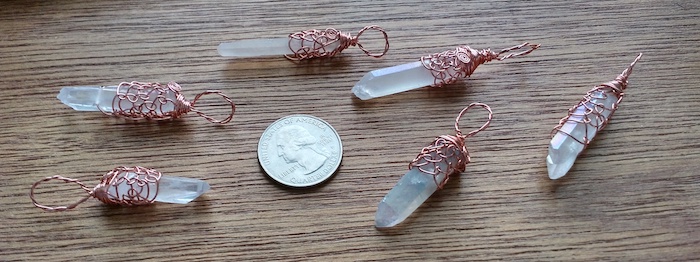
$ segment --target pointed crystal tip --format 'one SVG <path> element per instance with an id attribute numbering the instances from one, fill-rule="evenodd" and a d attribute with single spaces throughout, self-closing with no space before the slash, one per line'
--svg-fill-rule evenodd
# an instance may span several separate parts
<path id="1" fill-rule="evenodd" d="M 573 165 L 573 161 L 572 161 L 568 163 L 554 163 L 550 154 L 547 157 L 547 163 L 548 175 L 550 179 L 555 180 L 564 176 L 569 170 Z"/>
<path id="2" fill-rule="evenodd" d="M 424 67 L 422 62 L 418 61 L 405 64 L 374 70 L 367 73 L 353 87 L 352 91 L 359 99 L 366 100 L 381 97 L 435 84 L 435 78 L 432 74 L 432 72 Z"/>
<path id="3" fill-rule="evenodd" d="M 63 87 L 60 91 L 57 97 L 62 103 L 69 106 L 75 110 L 80 111 L 96 111 L 98 110 L 95 102 L 99 94 L 100 88 L 99 86 L 82 86 L 78 87 Z"/>
<path id="4" fill-rule="evenodd" d="M 355 96 L 362 100 L 366 100 L 374 98 L 367 90 L 367 88 L 359 83 L 357 83 L 351 90 Z"/>
<path id="5" fill-rule="evenodd" d="M 161 202 L 183 204 L 187 204 L 203 194 L 211 188 L 207 182 L 197 179 L 181 177 L 166 176 L 162 176 L 159 183 L 158 193 L 155 200 Z"/>
<path id="6" fill-rule="evenodd" d="M 398 215 L 392 207 L 387 204 L 383 201 L 380 203 L 376 213 L 375 220 L 375 227 L 380 228 L 387 228 L 392 227 L 396 225 L 402 221 L 398 220 Z"/>

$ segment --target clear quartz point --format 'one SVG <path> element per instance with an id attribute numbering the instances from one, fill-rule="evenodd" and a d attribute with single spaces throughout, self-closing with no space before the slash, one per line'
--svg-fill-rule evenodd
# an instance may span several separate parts
<path id="1" fill-rule="evenodd" d="M 148 190 L 147 193 L 146 199 L 153 199 L 155 194 L 155 198 L 154 201 L 167 203 L 186 204 L 198 197 L 210 189 L 210 185 L 206 182 L 198 179 L 170 176 L 161 176 L 159 181 L 157 190 Z M 132 185 L 126 183 L 122 183 L 115 187 L 110 187 L 108 192 L 112 195 L 119 195 L 118 190 L 122 194 L 132 189 Z M 133 178 L 137 174 L 129 173 L 125 176 Z"/>
<path id="2" fill-rule="evenodd" d="M 424 67 L 421 61 L 410 63 L 374 70 L 363 76 L 361 80 L 356 83 L 352 89 L 353 94 L 362 100 L 366 100 L 403 92 L 422 87 L 433 85 L 435 81 L 435 78 L 430 71 Z"/>
<path id="3" fill-rule="evenodd" d="M 112 105 L 113 100 L 116 94 L 117 86 L 77 86 L 75 87 L 64 87 L 61 89 L 57 98 L 63 103 L 78 111 L 96 111 L 113 112 Z"/>
<path id="4" fill-rule="evenodd" d="M 158 194 L 156 196 L 155 201 L 169 203 L 186 204 L 200 196 L 210 189 L 210 185 L 206 182 L 202 180 L 190 178 L 170 176 L 162 176 L 159 182 Z"/>
<path id="5" fill-rule="evenodd" d="M 297 39 L 290 41 L 290 38 L 286 37 L 287 38 L 262 39 L 253 39 L 241 40 L 230 42 L 221 43 L 218 47 L 218 51 L 221 56 L 228 57 L 236 57 L 240 58 L 266 56 L 287 55 L 293 55 L 295 50 L 300 50 L 302 45 L 303 40 Z M 330 51 L 338 47 L 339 42 L 335 42 L 326 47 L 326 50 Z M 313 44 L 313 42 L 306 41 L 306 45 Z"/>
<path id="6" fill-rule="evenodd" d="M 378 228 L 385 228 L 392 227 L 405 220 L 409 216 L 439 188 L 435 181 L 433 176 L 422 172 L 418 167 L 413 167 L 407 172 L 379 203 L 375 218 L 375 226 Z M 446 155 L 454 155 L 445 161 L 438 162 L 438 165 L 441 170 L 447 170 L 447 161 L 452 163 L 456 162 L 456 156 L 460 156 L 462 152 L 455 148 L 454 154 L 447 153 Z M 444 181 L 446 175 L 442 172 L 436 176 L 438 182 Z M 422 167 L 427 171 L 432 172 L 433 170 L 427 166 Z M 432 155 L 433 160 L 440 157 L 436 155 Z"/>
<path id="7" fill-rule="evenodd" d="M 73 87 L 63 87 L 58 94 L 57 98 L 63 103 L 78 111 L 100 111 L 108 113 L 114 112 L 113 104 L 117 93 L 117 86 L 77 86 Z M 158 100 L 158 95 L 151 95 L 145 96 L 142 94 L 136 94 L 134 90 L 128 92 L 130 92 L 140 98 L 136 102 L 131 102 L 127 99 L 119 104 L 119 110 L 128 111 L 134 107 L 139 107 L 146 102 L 154 102 Z M 175 108 L 173 103 L 166 103 L 157 109 L 167 112 L 174 110 Z M 165 96 L 171 101 L 177 100 L 176 93 L 168 90 Z M 128 89 L 124 88 L 118 92 L 124 94 Z"/>
<path id="8" fill-rule="evenodd" d="M 563 177 L 570 169 L 573 165 L 577 157 L 584 149 L 585 146 L 566 134 L 567 133 L 581 141 L 587 135 L 588 140 L 592 141 L 597 132 L 596 126 L 600 124 L 603 119 L 608 119 L 612 111 L 609 110 L 618 99 L 618 97 L 609 92 L 604 92 L 602 89 L 592 94 L 592 99 L 584 105 L 579 105 L 569 119 L 553 137 L 550 143 L 549 148 L 548 155 L 546 159 L 549 177 L 551 179 L 557 179 Z M 596 117 L 592 114 L 589 116 L 590 124 L 582 123 L 583 116 L 586 112 L 587 108 L 596 108 L 594 104 L 599 104 L 604 105 L 606 109 L 598 108 L 601 112 L 601 117 Z"/>

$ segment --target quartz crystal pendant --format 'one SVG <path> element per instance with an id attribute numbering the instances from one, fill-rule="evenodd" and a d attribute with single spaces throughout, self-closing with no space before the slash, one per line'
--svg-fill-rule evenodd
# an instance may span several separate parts
<path id="1" fill-rule="evenodd" d="M 283 56 L 285 55 L 292 56 L 300 50 L 309 49 L 309 50 L 320 49 L 319 53 L 325 52 L 329 52 L 336 49 L 340 45 L 340 41 L 333 41 L 329 43 L 318 43 L 312 42 L 308 48 L 303 46 L 310 44 L 301 39 L 288 38 L 254 39 L 241 40 L 230 42 L 221 43 L 218 47 L 218 51 L 221 56 L 228 57 L 242 58 L 266 56 Z M 314 45 L 319 45 L 315 47 Z"/>
<path id="2" fill-rule="evenodd" d="M 347 33 L 331 28 L 323 30 L 307 30 L 290 34 L 288 37 L 283 38 L 261 39 L 252 39 L 221 43 L 218 47 L 218 51 L 221 56 L 240 58 L 283 55 L 291 60 L 302 60 L 321 57 L 331 57 L 341 52 L 350 46 L 357 46 L 369 56 L 376 57 L 382 57 L 389 49 L 387 33 L 380 27 L 376 26 L 367 26 L 358 32 L 357 36 L 354 37 Z M 358 43 L 360 36 L 367 30 L 376 30 L 383 34 L 385 41 L 385 48 L 383 52 L 376 54 L 371 53 Z"/>
<path id="3" fill-rule="evenodd" d="M 108 173 L 104 176 L 100 185 L 94 189 L 94 196 L 105 203 L 123 205 L 137 205 L 148 204 L 154 202 L 160 202 L 182 204 L 188 203 L 201 195 L 210 189 L 209 184 L 201 180 L 189 178 L 179 177 L 162 176 L 158 171 L 137 166 L 132 168 L 120 167 Z"/>
<path id="4" fill-rule="evenodd" d="M 557 179 L 562 177 L 570 170 L 579 154 L 583 151 L 594 138 L 598 132 L 605 127 L 624 96 L 623 92 L 626 88 L 628 83 L 628 78 L 631 73 L 633 67 L 643 54 L 640 54 L 615 80 L 595 87 L 587 93 L 581 101 L 570 109 L 568 115 L 562 119 L 559 124 L 554 128 L 552 138 L 549 147 L 549 151 L 546 161 L 550 179 Z"/>
<path id="5" fill-rule="evenodd" d="M 81 182 L 77 180 L 58 176 L 48 177 L 35 183 L 32 187 L 30 192 L 30 196 L 35 206 L 48 211 L 62 211 L 74 208 L 81 203 L 92 197 L 96 198 L 104 203 L 109 204 L 127 206 L 146 205 L 154 202 L 158 202 L 182 204 L 187 204 L 210 189 L 209 183 L 201 180 L 189 178 L 169 176 L 163 176 L 157 170 L 136 166 L 132 167 L 118 167 L 104 175 L 100 183 L 92 189 L 88 188 Z M 75 203 L 68 206 L 51 207 L 39 204 L 34 197 L 34 190 L 41 183 L 50 180 L 58 180 L 75 183 L 81 186 L 84 190 L 88 192 L 87 196 Z"/>
<path id="6" fill-rule="evenodd" d="M 63 103 L 78 111 L 99 111 L 107 113 L 114 113 L 115 109 L 125 111 L 146 107 L 154 103 L 164 101 L 176 101 L 176 91 L 169 88 L 162 89 L 162 92 L 154 93 L 144 92 L 147 97 L 143 98 L 139 89 L 133 89 L 125 88 L 124 82 L 119 86 L 86 86 L 64 87 L 61 89 L 57 98 Z M 172 103 L 164 103 L 158 106 L 159 112 L 164 113 L 175 110 L 175 105 Z M 131 97 L 136 99 L 135 103 L 128 100 L 120 100 L 118 96 L 125 97 Z"/>
<path id="7" fill-rule="evenodd" d="M 158 83 L 145 83 L 133 81 L 135 82 L 123 82 L 116 86 L 85 86 L 65 87 L 61 89 L 57 98 L 63 103 L 78 111 L 99 111 L 105 114 L 132 120 L 148 119 L 153 120 L 162 120 L 178 118 L 191 110 L 211 122 L 224 124 L 231 120 L 235 111 L 235 105 L 230 98 L 219 91 L 206 91 L 197 95 L 192 102 L 186 100 L 181 93 L 181 88 L 176 82 L 171 82 L 166 85 Z M 222 120 L 216 120 L 195 109 L 194 106 L 200 97 L 207 94 L 215 94 L 224 98 L 231 106 L 232 110 L 230 115 Z"/>
<path id="8" fill-rule="evenodd" d="M 413 161 L 419 164 L 426 164 L 431 159 L 440 159 L 440 153 L 449 156 L 436 163 L 422 167 L 423 168 L 412 165 L 409 170 L 387 194 L 379 204 L 376 214 L 375 221 L 376 228 L 383 228 L 392 227 L 403 221 L 412 213 L 436 191 L 439 185 L 443 184 L 447 181 L 448 175 L 446 172 L 439 172 L 439 170 L 446 170 L 450 169 L 458 172 L 462 172 L 457 165 L 468 163 L 465 156 L 457 146 L 452 146 L 445 140 L 438 139 L 432 145 L 441 149 L 435 150 Z"/>
<path id="9" fill-rule="evenodd" d="M 492 116 L 491 110 L 486 104 L 474 103 L 461 111 L 455 125 L 457 133 L 455 136 L 445 135 L 436 138 L 434 142 L 424 148 L 421 152 L 409 165 L 409 170 L 379 203 L 375 218 L 375 227 L 380 228 L 392 227 L 403 221 L 434 193 L 437 189 L 441 188 L 449 180 L 449 176 L 463 172 L 471 159 L 464 143 L 465 138 L 470 137 L 489 126 Z M 467 110 L 474 106 L 481 106 L 490 112 L 487 122 L 480 128 L 465 135 L 459 130 L 458 121 Z"/>
<path id="10" fill-rule="evenodd" d="M 487 49 L 479 51 L 468 46 L 460 46 L 453 50 L 421 57 L 419 61 L 371 71 L 358 81 L 352 89 L 353 94 L 363 100 L 381 97 L 426 86 L 439 87 L 469 77 L 478 66 L 495 59 L 500 60 L 528 54 L 539 47 L 539 45 L 524 43 L 501 51 L 497 53 Z M 529 50 L 519 53 L 515 53 L 501 57 L 502 54 L 525 47 L 529 46 Z"/>

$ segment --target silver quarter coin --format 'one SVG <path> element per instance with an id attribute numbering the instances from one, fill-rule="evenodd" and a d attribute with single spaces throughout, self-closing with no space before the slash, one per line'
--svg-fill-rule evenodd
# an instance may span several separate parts
<path id="1" fill-rule="evenodd" d="M 258 145 L 258 159 L 264 171 L 273 179 L 282 184 L 293 187 L 307 187 L 319 184 L 331 177 L 339 167 L 342 157 L 342 145 L 339 135 L 333 127 L 322 119 L 308 115 L 290 115 L 280 119 L 269 125 L 260 138 Z"/>

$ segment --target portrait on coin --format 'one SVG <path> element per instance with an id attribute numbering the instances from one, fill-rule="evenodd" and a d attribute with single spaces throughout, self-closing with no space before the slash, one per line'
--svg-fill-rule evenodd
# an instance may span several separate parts
<path id="1" fill-rule="evenodd" d="M 289 125 L 281 128 L 276 135 L 277 155 L 281 157 L 289 164 L 297 164 L 298 168 L 295 167 L 292 174 L 297 175 L 307 175 L 319 169 L 326 161 L 329 158 L 317 148 L 317 138 L 312 135 L 308 130 L 303 127 L 295 125 Z"/>

